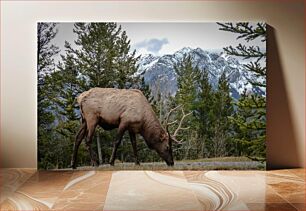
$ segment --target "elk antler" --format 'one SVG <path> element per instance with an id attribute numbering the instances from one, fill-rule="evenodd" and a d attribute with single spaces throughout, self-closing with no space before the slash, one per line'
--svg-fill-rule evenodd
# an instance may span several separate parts
<path id="1" fill-rule="evenodd" d="M 172 109 L 170 109 L 169 113 L 167 115 L 165 123 L 166 129 L 166 130 L 170 136 L 169 128 L 169 124 L 170 125 L 174 124 L 178 121 L 176 120 L 170 123 L 168 123 L 170 117 L 172 112 L 176 110 L 182 106 L 183 105 L 178 105 L 178 106 Z"/>
<path id="2" fill-rule="evenodd" d="M 178 135 L 179 130 L 186 130 L 190 128 L 191 127 L 187 127 L 183 128 L 182 125 L 183 122 L 185 118 L 191 114 L 192 114 L 192 111 L 186 114 L 185 113 L 183 109 L 184 108 L 181 108 L 183 116 L 182 117 L 180 121 L 178 126 L 173 135 L 172 134 L 171 136 L 169 131 L 168 126 L 173 124 L 177 122 L 177 120 L 174 121 L 170 123 L 168 123 L 169 119 L 170 116 L 172 112 L 182 106 L 180 105 L 170 110 L 167 116 L 166 121 L 166 129 L 168 133 L 172 140 L 176 142 L 177 143 L 181 144 L 183 140 L 179 141 L 176 139 L 177 133 Z"/>

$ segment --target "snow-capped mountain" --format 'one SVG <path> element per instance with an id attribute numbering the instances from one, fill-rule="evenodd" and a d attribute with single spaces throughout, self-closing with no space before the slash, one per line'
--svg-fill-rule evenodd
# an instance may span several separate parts
<path id="1" fill-rule="evenodd" d="M 248 92 L 255 92 L 265 96 L 267 91 L 263 88 L 254 87 L 249 83 L 247 79 L 254 79 L 255 76 L 249 72 L 245 70 L 244 66 L 235 58 L 227 55 L 221 51 L 205 51 L 200 48 L 193 49 L 188 47 L 186 47 L 170 55 L 171 54 L 160 56 L 154 56 L 150 54 L 142 56 L 138 63 L 139 65 L 139 69 L 137 74 L 143 74 L 145 81 L 150 87 L 154 95 L 159 92 L 166 94 L 175 95 L 177 89 L 177 78 L 173 65 L 183 60 L 184 55 L 190 55 L 194 66 L 197 65 L 200 70 L 204 71 L 208 71 L 209 80 L 212 86 L 216 88 L 220 77 L 223 72 L 225 72 L 230 84 L 231 92 L 232 97 L 238 99 L 240 95 L 246 88 Z M 265 78 L 261 78 L 260 80 L 265 80 Z"/>

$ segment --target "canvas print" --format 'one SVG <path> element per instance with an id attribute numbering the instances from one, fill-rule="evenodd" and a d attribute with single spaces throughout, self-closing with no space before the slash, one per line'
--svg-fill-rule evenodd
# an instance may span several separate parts
<path id="1" fill-rule="evenodd" d="M 203 169 L 265 169 L 266 153 L 266 24 L 262 22 L 159 23 L 69 22 L 62 23 L 38 22 L 37 27 L 38 128 L 38 169 L 89 169 L 94 168 L 104 170 L 159 169 L 174 170 Z"/>

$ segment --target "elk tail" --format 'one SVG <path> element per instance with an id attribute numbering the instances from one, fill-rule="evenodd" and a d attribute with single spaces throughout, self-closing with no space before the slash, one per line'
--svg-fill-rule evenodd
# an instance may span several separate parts
<path id="1" fill-rule="evenodd" d="M 87 121 L 85 119 L 84 116 L 82 107 L 82 103 L 81 99 L 78 98 L 80 97 L 76 97 L 74 100 L 73 104 L 78 103 L 80 108 L 81 122 L 82 124 Z"/>
<path id="2" fill-rule="evenodd" d="M 85 98 L 89 95 L 91 90 L 87 91 L 86 91 L 82 93 L 77 97 L 75 99 L 79 105 L 80 109 L 82 123 L 86 122 L 86 120 L 85 120 L 83 111 L 82 107 L 82 103 Z"/>
<path id="3" fill-rule="evenodd" d="M 86 122 L 86 120 L 85 120 L 82 108 L 82 104 L 80 102 L 80 110 L 81 118 L 81 122 L 82 124 Z"/>

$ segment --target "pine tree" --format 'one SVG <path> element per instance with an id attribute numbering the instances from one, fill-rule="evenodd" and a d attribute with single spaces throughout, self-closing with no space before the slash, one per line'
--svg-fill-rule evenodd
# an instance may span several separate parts
<path id="1" fill-rule="evenodd" d="M 139 58 L 135 56 L 136 51 L 130 53 L 130 42 L 127 37 L 126 32 L 122 30 L 120 26 L 118 27 L 116 23 L 76 23 L 74 26 L 74 31 L 78 36 L 75 44 L 79 47 L 74 50 L 68 42 L 65 46 L 68 52 L 73 54 L 82 74 L 87 78 L 87 84 L 88 88 L 95 87 L 104 87 L 129 88 L 134 85 L 138 78 L 134 75 L 136 72 L 138 67 L 136 64 Z"/>
<path id="2" fill-rule="evenodd" d="M 65 152 L 62 156 L 65 156 L 64 162 L 66 166 L 65 167 L 69 166 L 71 158 L 72 150 L 75 139 L 75 135 L 77 132 L 80 125 L 80 114 L 79 108 L 76 103 L 76 97 L 85 90 L 85 80 L 81 77 L 80 72 L 76 64 L 75 59 L 71 53 L 66 53 L 66 55 L 61 55 L 62 61 L 58 65 L 58 70 L 51 75 L 52 81 L 56 84 L 54 88 L 56 95 L 53 100 L 55 105 L 56 105 L 55 110 L 56 111 L 58 124 L 56 128 L 56 131 L 60 137 L 62 148 L 65 148 Z M 81 145 L 79 156 L 78 156 L 80 160 L 89 160 L 85 157 L 87 154 L 83 145 Z"/>
<path id="3" fill-rule="evenodd" d="M 58 71 L 52 74 L 52 79 L 56 84 L 56 90 L 57 96 L 54 100 L 57 105 L 59 110 L 58 113 L 66 120 L 72 120 L 70 121 L 78 120 L 79 116 L 77 114 L 77 110 L 78 108 L 76 104 L 76 97 L 84 91 L 85 83 L 84 79 L 80 76 L 80 72 L 76 64 L 75 60 L 71 54 L 67 53 L 64 57 L 64 55 L 61 56 L 63 62 L 58 63 Z"/>
<path id="4" fill-rule="evenodd" d="M 232 98 L 230 95 L 230 90 L 228 81 L 226 77 L 226 73 L 224 71 L 218 81 L 218 88 L 214 96 L 214 113 L 215 119 L 212 124 L 213 128 L 213 133 L 212 144 L 213 154 L 215 157 L 226 156 L 228 152 L 228 146 L 231 136 L 231 125 L 228 117 L 233 115 L 234 109 L 233 111 Z"/>
<path id="5" fill-rule="evenodd" d="M 212 128 L 214 117 L 215 117 L 214 112 L 214 91 L 209 81 L 208 75 L 208 71 L 201 71 L 201 76 L 198 81 L 199 87 L 196 104 L 195 113 L 198 123 L 199 142 L 198 146 L 199 152 L 198 151 L 199 158 L 201 158 L 208 157 L 211 150 L 212 143 L 211 142 L 213 134 Z"/>
<path id="6" fill-rule="evenodd" d="M 139 79 L 138 86 L 137 84 L 135 88 L 136 88 L 140 89 L 151 105 L 155 104 L 154 103 L 154 97 L 149 86 L 145 82 L 144 75 L 140 75 L 138 81 Z"/>
<path id="7" fill-rule="evenodd" d="M 186 112 L 191 111 L 194 109 L 194 104 L 196 97 L 196 86 L 195 81 L 200 77 L 198 68 L 192 66 L 192 60 L 191 56 L 185 56 L 182 61 L 174 66 L 175 71 L 177 75 L 177 78 L 178 90 L 176 94 L 176 103 L 179 105 L 183 105 Z"/>
<path id="8" fill-rule="evenodd" d="M 53 72 L 55 68 L 54 61 L 54 56 L 58 54 L 59 48 L 51 43 L 57 33 L 56 23 L 37 23 L 37 71 L 38 85 L 37 89 L 38 93 L 38 113 L 37 111 L 38 119 L 38 161 L 39 167 L 48 168 L 52 168 L 52 152 L 48 151 L 48 148 L 53 145 L 51 134 L 52 129 L 54 120 L 54 116 L 51 111 L 52 109 L 52 104 L 50 98 L 52 90 L 50 85 L 46 79 L 49 74 Z"/>
<path id="9" fill-rule="evenodd" d="M 49 84 L 47 84 L 45 79 L 50 73 L 54 71 L 55 67 L 54 62 L 54 56 L 59 53 L 59 48 L 51 43 L 51 42 L 57 34 L 56 25 L 55 23 L 38 23 L 37 28 L 37 65 L 38 87 L 38 125 L 42 128 L 48 128 L 53 121 L 53 117 L 51 113 L 46 110 L 51 106 L 48 98 L 50 90 L 49 88 Z"/>
<path id="10" fill-rule="evenodd" d="M 266 127 L 266 97 L 255 93 L 244 93 L 237 104 L 237 114 L 231 120 L 236 126 L 236 143 L 240 144 L 240 147 L 247 149 L 242 149 L 237 153 L 246 153 L 253 156 L 265 158 L 265 141 L 266 137 L 265 133 Z M 247 71 L 253 76 L 247 80 L 255 87 L 262 89 L 266 89 L 266 67 L 264 63 L 266 62 L 266 54 L 265 50 L 250 44 L 248 45 L 239 44 L 236 48 L 231 46 L 224 48 L 225 52 L 229 55 L 240 57 L 246 60 L 251 60 L 250 62 L 244 65 L 246 71 Z M 222 30 L 237 34 L 237 39 L 243 39 L 250 43 L 256 39 L 260 39 L 263 43 L 266 41 L 266 23 L 259 23 L 255 26 L 247 22 L 245 23 L 218 23 Z"/>
<path id="11" fill-rule="evenodd" d="M 183 60 L 174 66 L 175 71 L 177 75 L 177 79 L 178 89 L 174 100 L 177 105 L 181 105 L 185 113 L 189 113 L 194 111 L 197 95 L 197 85 L 195 82 L 200 78 L 200 72 L 197 67 L 193 67 L 192 60 L 191 56 L 184 56 Z M 196 153 L 192 153 L 191 151 L 198 151 L 192 147 L 196 145 L 195 143 L 197 140 L 197 123 L 194 115 L 187 117 L 184 123 L 185 126 L 189 126 L 189 129 L 181 132 L 178 136 L 178 140 L 185 140 L 182 147 L 182 151 L 178 149 L 173 149 L 180 151 L 177 155 L 179 159 L 183 159 L 191 158 L 190 156 L 191 154 L 193 159 L 197 157 Z M 176 117 L 178 120 L 181 118 L 182 114 L 178 113 Z"/>
<path id="12" fill-rule="evenodd" d="M 54 56 L 59 53 L 59 48 L 50 42 L 52 42 L 52 41 L 55 37 L 58 31 L 56 28 L 57 24 L 55 23 L 38 23 L 37 26 L 37 65 L 38 85 L 39 87 L 43 85 L 44 83 L 44 77 L 54 71 L 55 66 L 54 63 Z"/>
<path id="13" fill-rule="evenodd" d="M 266 125 L 265 113 L 266 106 L 265 108 L 266 103 L 264 97 L 251 94 L 248 94 L 246 90 L 245 90 L 236 104 L 237 106 L 237 112 L 235 116 L 231 117 L 231 121 L 236 125 L 236 133 L 235 143 L 237 150 L 238 155 L 251 156 L 265 158 L 265 145 L 263 144 L 265 139 Z"/>
<path id="14" fill-rule="evenodd" d="M 253 59 L 248 63 L 244 65 L 245 69 L 253 74 L 254 77 L 248 79 L 251 84 L 255 86 L 262 87 L 266 87 L 266 65 L 261 63 L 262 61 L 266 62 L 266 53 L 264 49 L 260 49 L 260 47 L 251 45 L 247 46 L 240 43 L 237 47 L 230 46 L 223 49 L 229 55 L 240 57 L 246 60 L 249 59 Z M 266 41 L 266 23 L 259 23 L 255 26 L 247 22 L 242 22 L 234 24 L 232 23 L 218 23 L 219 26 L 221 26 L 220 30 L 231 32 L 237 34 L 237 39 L 243 39 L 248 42 L 251 42 L 256 39 L 260 39 L 263 43 Z"/>

